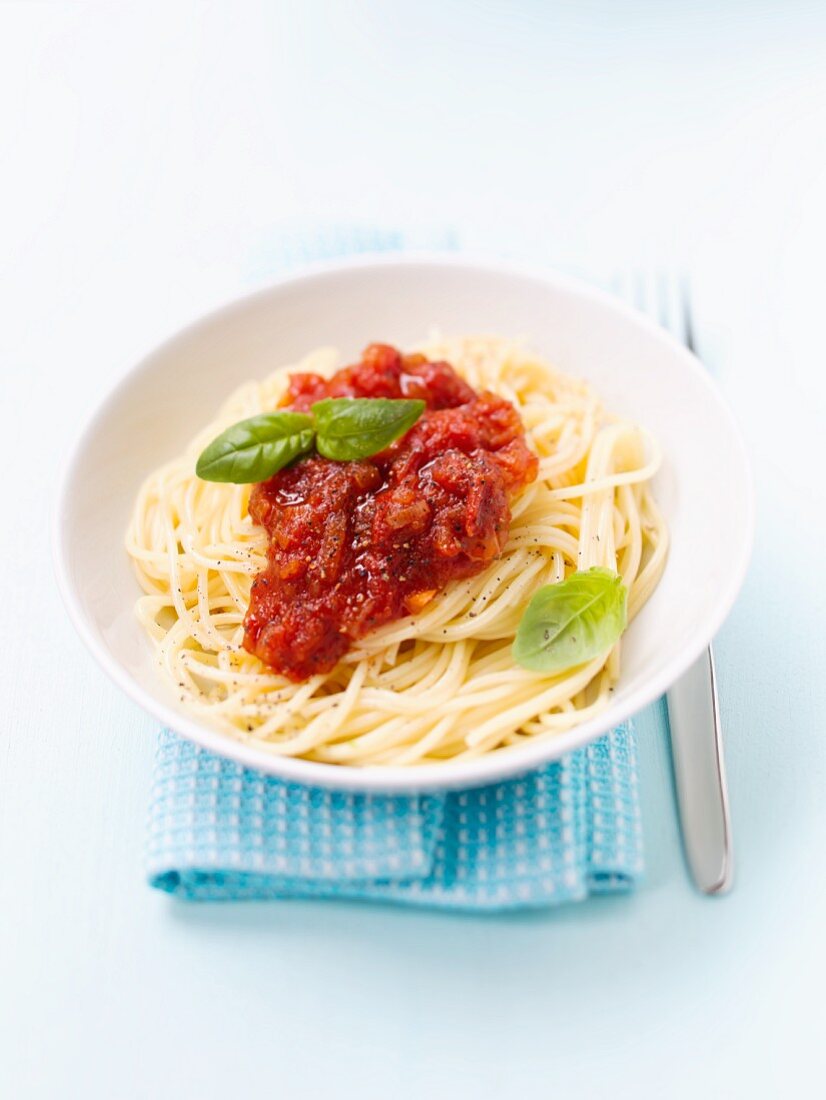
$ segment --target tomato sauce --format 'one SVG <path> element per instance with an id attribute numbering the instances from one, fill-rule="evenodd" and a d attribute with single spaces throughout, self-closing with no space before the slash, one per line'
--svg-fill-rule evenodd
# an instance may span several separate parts
<path id="1" fill-rule="evenodd" d="M 268 566 L 255 578 L 245 622 L 244 646 L 269 666 L 296 682 L 332 669 L 354 641 L 383 624 L 420 611 L 452 580 L 477 575 L 502 551 L 509 533 L 511 498 L 536 477 L 538 462 L 526 444 L 520 417 L 511 403 L 489 392 L 477 393 L 446 362 L 431 362 L 421 355 L 404 356 L 391 346 L 375 344 L 367 348 L 359 362 L 326 379 L 312 373 L 292 374 L 285 407 L 302 411 L 326 397 L 421 398 L 427 408 L 413 428 L 384 451 L 363 461 L 335 462 L 313 453 L 252 488 L 249 510 L 254 522 L 264 527 L 269 535 Z"/>

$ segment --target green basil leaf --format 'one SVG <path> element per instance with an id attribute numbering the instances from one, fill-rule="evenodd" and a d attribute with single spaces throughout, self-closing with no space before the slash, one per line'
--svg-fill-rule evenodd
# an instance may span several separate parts
<path id="1" fill-rule="evenodd" d="M 558 673 L 585 662 L 606 652 L 620 637 L 627 623 L 627 591 L 618 574 L 595 566 L 586 572 L 576 572 L 560 583 L 544 586 L 535 593 L 524 613 L 518 628 L 512 650 L 515 661 L 524 668 L 542 673 Z"/>
<path id="2" fill-rule="evenodd" d="M 201 454 L 196 465 L 196 474 L 200 479 L 217 482 L 249 483 L 267 480 L 286 465 L 312 448 L 314 439 L 313 418 L 307 414 L 283 410 L 251 417 L 234 424 L 215 439 Z"/>
<path id="3" fill-rule="evenodd" d="M 312 409 L 316 422 L 317 437 L 316 446 L 321 455 L 337 461 L 357 460 L 379 453 L 409 430 L 422 414 L 426 406 L 424 401 L 412 399 L 356 398 L 328 398 L 313 404 Z"/>

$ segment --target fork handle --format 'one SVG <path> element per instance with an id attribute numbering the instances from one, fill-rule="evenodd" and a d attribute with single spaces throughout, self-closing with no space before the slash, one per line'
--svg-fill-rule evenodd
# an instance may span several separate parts
<path id="1" fill-rule="evenodd" d="M 686 857 L 697 888 L 707 894 L 724 894 L 731 888 L 733 872 L 731 830 L 713 655 L 710 646 L 672 687 L 667 695 L 674 775 Z"/>

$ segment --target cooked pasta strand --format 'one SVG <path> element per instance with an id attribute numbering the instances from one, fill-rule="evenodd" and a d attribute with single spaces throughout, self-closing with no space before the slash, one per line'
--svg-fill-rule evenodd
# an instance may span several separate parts
<path id="1" fill-rule="evenodd" d="M 554 736 L 603 708 L 619 673 L 620 642 L 601 657 L 554 677 L 516 667 L 510 649 L 523 610 L 538 586 L 559 581 L 577 569 L 604 566 L 620 572 L 629 594 L 629 619 L 636 615 L 656 586 L 665 564 L 669 536 L 649 487 L 662 459 L 657 443 L 640 429 L 607 414 L 587 384 L 557 372 L 518 342 L 482 337 L 429 343 L 420 349 L 433 358 L 444 358 L 478 390 L 491 389 L 512 401 L 521 414 L 528 442 L 540 458 L 539 478 L 513 503 L 510 537 L 502 555 L 477 577 L 453 583 L 418 614 L 388 624 L 359 640 L 332 671 L 297 684 L 269 669 L 243 649 L 243 622 L 253 578 L 266 562 L 266 536 L 247 516 L 250 486 L 206 483 L 195 477 L 195 459 L 207 443 L 232 422 L 276 407 L 287 386 L 287 370 L 239 388 L 181 456 L 152 473 L 140 490 L 125 543 L 144 594 L 135 605 L 165 674 L 174 681 L 183 701 L 205 721 L 228 735 L 277 753 L 351 766 L 417 765 L 515 750 L 527 740 Z M 330 375 L 338 366 L 335 352 L 323 348 L 304 359 L 295 369 Z"/>

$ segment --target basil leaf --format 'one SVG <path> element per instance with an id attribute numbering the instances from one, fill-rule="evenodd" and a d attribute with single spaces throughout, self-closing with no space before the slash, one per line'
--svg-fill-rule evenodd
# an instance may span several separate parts
<path id="1" fill-rule="evenodd" d="M 316 446 L 321 455 L 337 461 L 357 460 L 379 453 L 409 430 L 422 414 L 426 406 L 424 401 L 412 399 L 356 398 L 328 398 L 313 404 L 312 409 L 316 421 L 317 437 Z"/>
<path id="2" fill-rule="evenodd" d="M 523 615 L 512 648 L 513 657 L 519 665 L 533 671 L 548 673 L 561 672 L 603 654 L 618 640 L 627 623 L 627 590 L 618 575 L 604 568 L 595 567 L 585 572 L 576 572 L 560 583 L 544 586 L 535 593 Z"/>
<path id="3" fill-rule="evenodd" d="M 237 422 L 220 435 L 201 453 L 196 466 L 196 474 L 201 479 L 215 482 L 249 483 L 265 481 L 297 457 L 312 449 L 314 438 L 313 418 L 306 414 L 284 410 L 259 415 Z"/>

